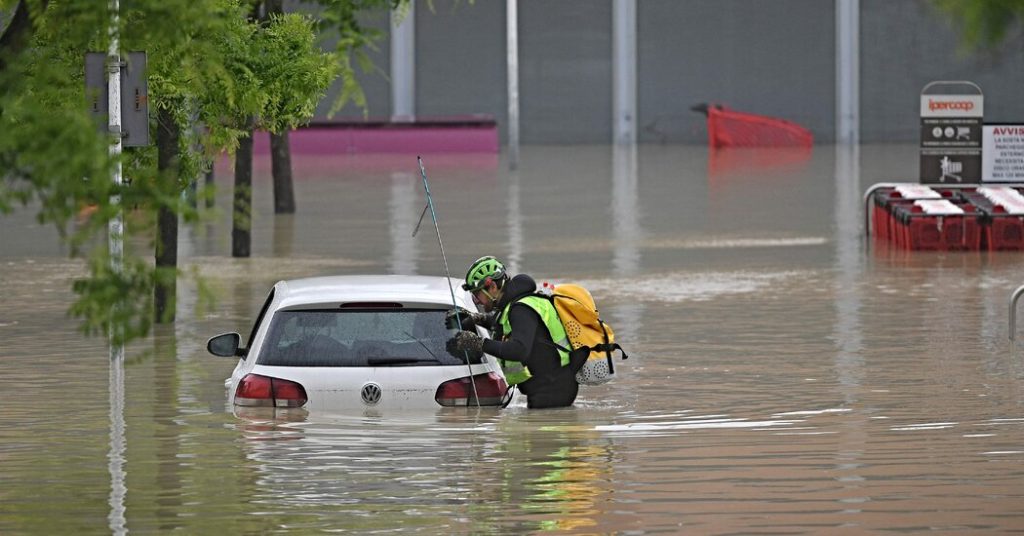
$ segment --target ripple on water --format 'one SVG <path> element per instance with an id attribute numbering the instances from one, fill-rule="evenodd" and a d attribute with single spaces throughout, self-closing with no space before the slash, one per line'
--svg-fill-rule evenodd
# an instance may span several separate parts
<path id="1" fill-rule="evenodd" d="M 794 270 L 771 272 L 745 271 L 717 272 L 673 272 L 661 274 L 622 278 L 589 279 L 577 282 L 597 296 L 608 299 L 674 303 L 688 301 L 707 301 L 722 296 L 746 294 L 762 291 L 776 287 L 785 282 L 809 279 L 817 275 L 814 271 Z"/>

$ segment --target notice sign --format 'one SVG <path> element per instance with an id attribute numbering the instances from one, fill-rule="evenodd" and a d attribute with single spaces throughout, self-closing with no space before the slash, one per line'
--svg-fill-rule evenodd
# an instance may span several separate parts
<path id="1" fill-rule="evenodd" d="M 983 125 L 983 156 L 982 177 L 984 182 L 1024 182 L 1024 124 L 1018 125 Z"/>
<path id="2" fill-rule="evenodd" d="M 979 183 L 982 177 L 982 140 L 983 96 L 979 94 L 971 95 L 922 94 L 920 114 L 921 118 L 920 183 Z"/>
<path id="3" fill-rule="evenodd" d="M 122 142 L 125 147 L 149 145 L 148 84 L 146 73 L 147 56 L 145 52 L 130 52 L 122 56 L 121 72 L 121 120 Z M 108 115 L 107 54 L 98 52 L 88 52 L 85 58 L 85 81 L 89 108 L 100 132 L 108 132 Z"/>

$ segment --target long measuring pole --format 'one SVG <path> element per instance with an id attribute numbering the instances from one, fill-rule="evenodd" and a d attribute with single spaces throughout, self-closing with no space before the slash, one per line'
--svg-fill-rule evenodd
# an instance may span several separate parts
<path id="1" fill-rule="evenodd" d="M 450 272 L 442 242 L 437 217 L 429 187 L 428 181 L 423 162 L 421 157 L 417 156 L 417 159 L 427 200 L 427 206 L 430 211 L 444 265 L 446 277 L 451 295 L 452 302 L 456 312 L 455 316 L 460 332 L 462 331 L 461 317 L 457 312 L 459 306 L 456 300 L 451 280 Z M 477 406 L 480 407 L 480 404 L 468 352 L 464 352 L 469 373 L 469 380 L 472 387 L 473 396 Z M 467 406 L 470 404 L 467 399 Z"/>

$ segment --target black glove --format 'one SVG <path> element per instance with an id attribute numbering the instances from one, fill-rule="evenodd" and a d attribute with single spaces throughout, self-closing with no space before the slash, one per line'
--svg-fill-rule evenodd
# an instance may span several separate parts
<path id="1" fill-rule="evenodd" d="M 479 326 L 489 330 L 493 329 L 494 314 L 485 313 L 473 313 L 461 307 L 456 310 L 451 310 L 447 312 L 445 319 L 445 327 L 448 329 L 459 329 L 459 321 L 463 330 L 468 331 L 475 331 L 475 327 Z"/>
<path id="2" fill-rule="evenodd" d="M 446 342 L 446 349 L 449 354 L 461 360 L 465 361 L 468 355 L 469 362 L 474 363 L 479 363 L 483 355 L 482 345 L 484 340 L 475 333 L 467 331 L 459 331 L 455 336 Z"/>

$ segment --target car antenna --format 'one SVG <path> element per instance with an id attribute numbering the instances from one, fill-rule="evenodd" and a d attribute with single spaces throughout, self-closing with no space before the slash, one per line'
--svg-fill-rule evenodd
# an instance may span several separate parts
<path id="1" fill-rule="evenodd" d="M 450 272 L 443 246 L 440 233 L 435 209 L 433 204 L 428 182 L 426 171 L 421 157 L 417 156 L 418 163 L 427 201 L 427 204 L 421 214 L 420 223 L 429 209 L 435 229 L 440 251 L 444 265 L 446 277 L 451 296 L 452 302 L 456 312 L 455 317 L 458 323 L 459 331 L 462 331 L 461 315 L 457 313 L 459 307 L 456 300 L 451 280 Z M 476 402 L 477 407 L 481 407 L 478 395 L 468 352 L 464 350 L 467 366 L 469 370 L 469 381 L 472 387 L 473 397 Z M 419 228 L 419 222 L 413 233 L 414 237 Z M 469 406 L 469 401 L 467 400 L 467 406 Z"/>

